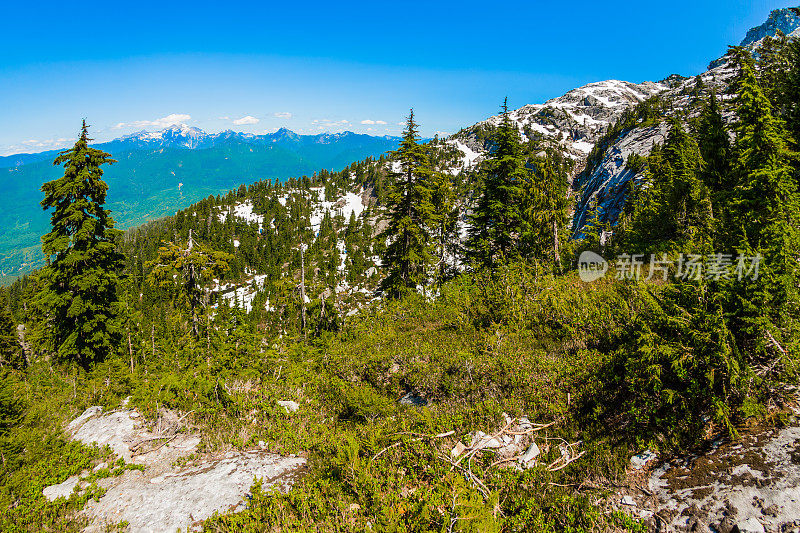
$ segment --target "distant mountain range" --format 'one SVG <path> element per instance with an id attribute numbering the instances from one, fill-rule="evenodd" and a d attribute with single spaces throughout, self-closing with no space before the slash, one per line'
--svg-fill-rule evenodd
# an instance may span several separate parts
<path id="1" fill-rule="evenodd" d="M 370 156 L 376 157 L 399 146 L 399 138 L 387 136 L 378 137 L 348 132 L 334 134 L 300 135 L 285 128 L 271 134 L 259 135 L 229 131 L 210 134 L 181 123 L 156 132 L 143 131 L 93 146 L 111 153 L 118 162 L 105 168 L 104 176 L 110 187 L 107 205 L 121 230 L 171 214 L 207 196 L 223 193 L 242 184 L 264 179 L 286 179 L 293 176 L 309 175 L 321 169 L 337 170 Z M 0 282 L 31 271 L 44 263 L 40 247 L 40 236 L 49 230 L 49 215 L 40 208 L 41 184 L 62 175 L 64 169 L 51 165 L 58 151 L 0 157 L 0 185 L 4 193 L 0 199 Z"/>

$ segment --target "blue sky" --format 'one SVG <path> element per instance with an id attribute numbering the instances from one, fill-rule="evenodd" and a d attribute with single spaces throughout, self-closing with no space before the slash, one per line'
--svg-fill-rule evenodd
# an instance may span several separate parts
<path id="1" fill-rule="evenodd" d="M 82 117 L 86 117 L 97 140 L 106 140 L 141 129 L 155 130 L 178 120 L 211 132 L 229 129 L 261 133 L 284 126 L 301 133 L 349 130 L 374 134 L 398 134 L 410 106 L 414 108 L 424 135 L 453 132 L 494 114 L 506 94 L 512 107 L 541 102 L 588 82 L 614 78 L 637 82 L 662 79 L 673 72 L 691 76 L 705 69 L 707 63 L 741 40 L 749 28 L 764 22 L 770 10 L 794 4 L 784 2 L 678 1 L 673 2 L 621 1 L 392 2 L 303 1 L 287 2 L 162 2 L 17 2 L 4 4 L 0 48 L 0 154 L 57 148 L 73 140 Z"/>

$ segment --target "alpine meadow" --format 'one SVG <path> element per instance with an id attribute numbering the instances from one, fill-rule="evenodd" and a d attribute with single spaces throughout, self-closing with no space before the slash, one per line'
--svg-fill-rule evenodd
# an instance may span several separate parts
<path id="1" fill-rule="evenodd" d="M 69 83 L 71 68 L 127 69 L 162 87 L 164 109 L 177 103 L 190 111 L 148 121 L 123 118 L 145 108 L 110 74 L 87 79 L 79 99 L 66 84 L 59 104 L 75 138 L 1 144 L 30 134 L 0 119 L 0 174 L 5 190 L 0 236 L 0 531 L 14 532 L 646 532 L 785 533 L 800 528 L 800 6 L 761 11 L 719 3 L 727 24 L 740 30 L 745 12 L 761 21 L 704 70 L 636 83 L 614 79 L 586 84 L 538 104 L 523 104 L 518 86 L 501 87 L 504 58 L 522 60 L 510 28 L 487 30 L 488 51 L 473 51 L 474 69 L 444 64 L 438 46 L 481 47 L 478 41 L 438 43 L 417 55 L 412 33 L 391 37 L 407 64 L 371 63 L 385 37 L 327 36 L 341 40 L 305 53 L 320 37 L 324 5 L 274 8 L 309 20 L 309 31 L 294 29 L 297 39 L 262 37 L 272 47 L 255 61 L 212 36 L 229 21 L 223 13 L 202 19 L 205 42 L 157 32 L 130 45 L 102 29 L 108 46 L 75 51 L 67 39 L 51 60 L 0 66 L 19 85 L 44 75 L 56 86 Z M 421 80 L 397 81 L 429 68 L 491 91 L 488 118 L 445 131 L 446 118 L 473 90 L 447 95 Z M 315 79 L 319 103 L 289 105 L 312 94 L 290 86 L 291 66 L 327 55 L 342 75 L 320 70 Z M 245 88 L 225 92 L 223 71 L 201 70 L 208 87 L 192 87 L 188 67 L 213 61 L 214 68 L 245 68 L 235 83 L 253 86 L 263 111 L 257 110 Z M 706 22 L 684 15 L 672 38 L 692 40 Z M 542 77 L 553 84 L 607 67 L 576 57 L 575 77 Z M 519 5 L 522 14 L 493 22 L 527 28 L 537 6 Z M 61 116 L 49 110 L 44 125 L 59 132 Z M 541 7 L 569 25 L 567 8 Z M 457 13 L 428 29 L 479 16 Z M 43 87 L 20 90 L 20 99 L 39 99 Z M 493 52 L 497 68 L 483 67 L 483 53 Z M 261 79 L 259 61 L 276 69 Z M 681 44 L 663 56 L 689 54 Z M 246 36 L 234 46 L 260 46 Z"/>

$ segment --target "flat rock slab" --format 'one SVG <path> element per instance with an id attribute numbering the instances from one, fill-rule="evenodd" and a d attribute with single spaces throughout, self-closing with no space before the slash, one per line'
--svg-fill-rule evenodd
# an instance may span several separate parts
<path id="1" fill-rule="evenodd" d="M 721 444 L 702 456 L 678 460 L 664 464 L 654 470 L 648 480 L 649 490 L 654 496 L 655 511 L 664 523 L 658 524 L 669 531 L 764 532 L 794 531 L 800 524 L 800 427 L 790 427 L 747 436 L 736 442 Z"/>
<path id="2" fill-rule="evenodd" d="M 127 463 L 143 464 L 144 470 L 130 470 L 118 477 L 109 477 L 97 481 L 107 491 L 99 501 L 90 500 L 82 511 L 91 524 L 84 530 L 91 533 L 106 531 L 108 526 L 125 521 L 129 524 L 128 531 L 135 533 L 190 531 L 214 513 L 241 510 L 255 478 L 260 478 L 265 489 L 270 487 L 286 491 L 307 461 L 301 457 L 284 457 L 259 450 L 240 452 L 230 452 L 223 456 L 196 459 L 182 469 L 174 466 L 176 460 L 194 453 L 201 440 L 199 435 L 179 431 L 182 418 L 173 412 L 162 412 L 156 428 L 148 428 L 140 413 L 134 409 L 125 409 L 104 413 L 101 407 L 93 406 L 67 425 L 67 430 L 73 439 L 89 444 L 108 445 Z M 45 488 L 42 493 L 51 501 L 61 496 L 68 498 L 79 481 L 77 475 L 62 483 Z"/>
<path id="3" fill-rule="evenodd" d="M 84 510 L 96 526 L 86 531 L 103 531 L 103 525 L 127 521 L 131 532 L 136 533 L 187 531 L 216 512 L 236 511 L 245 508 L 244 500 L 253 483 L 254 478 L 262 478 L 264 487 L 270 486 L 287 491 L 293 480 L 293 476 L 305 463 L 305 459 L 298 457 L 283 457 L 258 451 L 230 454 L 222 459 L 205 461 L 191 467 L 150 478 L 140 472 L 128 472 L 119 478 L 119 483 L 109 488 L 100 502 L 90 501 Z"/>

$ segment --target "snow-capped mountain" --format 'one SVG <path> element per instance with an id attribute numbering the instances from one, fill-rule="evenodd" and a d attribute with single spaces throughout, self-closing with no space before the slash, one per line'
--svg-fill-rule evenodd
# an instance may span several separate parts
<path id="1" fill-rule="evenodd" d="M 660 83 L 646 82 L 639 84 L 616 80 L 608 80 L 589 84 L 572 90 L 562 96 L 549 100 L 543 104 L 533 104 L 524 106 L 509 113 L 510 119 L 516 123 L 523 135 L 538 134 L 544 138 L 557 142 L 572 155 L 579 158 L 588 155 L 597 140 L 626 110 L 654 95 L 667 90 L 668 86 Z M 490 124 L 497 127 L 501 120 L 501 115 L 496 115 L 479 124 Z"/>
<path id="2" fill-rule="evenodd" d="M 625 203 L 628 182 L 643 178 L 641 171 L 633 171 L 625 165 L 631 153 L 647 157 L 654 145 L 665 142 L 667 128 L 665 124 L 635 127 L 623 132 L 605 148 L 598 161 L 594 161 L 591 168 L 586 168 L 586 160 L 596 143 L 623 114 L 641 102 L 657 95 L 666 103 L 666 114 L 695 114 L 699 98 L 706 98 L 712 89 L 723 98 L 729 97 L 730 83 L 735 72 L 724 57 L 710 63 L 708 70 L 695 77 L 686 77 L 674 74 L 658 82 L 633 83 L 616 80 L 608 80 L 585 85 L 544 103 L 527 105 L 509 112 L 510 119 L 516 123 L 523 137 L 537 137 L 557 144 L 578 163 L 572 181 L 572 188 L 577 197 L 573 226 L 577 234 L 587 221 L 590 211 L 596 207 L 613 223 Z M 773 10 L 765 23 L 750 30 L 741 44 L 757 54 L 764 37 L 776 35 L 778 31 L 800 38 L 800 7 Z M 485 136 L 480 133 L 488 126 L 498 126 L 502 116 L 496 115 L 463 130 L 449 140 L 464 156 L 464 160 L 473 165 L 485 155 Z"/>
<path id="3" fill-rule="evenodd" d="M 172 125 L 160 131 L 149 132 L 144 130 L 128 135 L 116 139 L 111 142 L 131 143 L 156 144 L 160 146 L 192 149 L 197 148 L 206 142 L 210 136 L 198 128 L 189 126 L 185 124 Z"/>
<path id="4" fill-rule="evenodd" d="M 333 144 L 348 140 L 360 138 L 367 139 L 377 138 L 387 140 L 398 139 L 390 136 L 376 137 L 347 131 L 339 133 L 325 133 L 314 135 L 300 135 L 286 128 L 282 128 L 273 133 L 259 135 L 228 130 L 217 133 L 207 133 L 196 127 L 189 126 L 185 124 L 176 124 L 159 131 L 141 131 L 118 138 L 102 145 L 118 147 L 127 145 L 144 148 L 168 148 L 191 149 L 212 148 L 223 144 L 232 142 L 263 146 L 274 144 L 295 145 Z"/>

